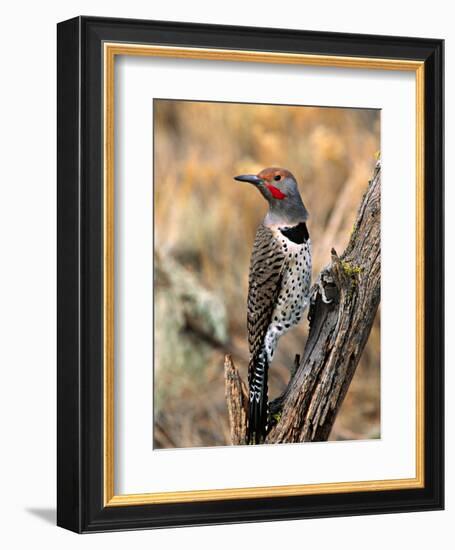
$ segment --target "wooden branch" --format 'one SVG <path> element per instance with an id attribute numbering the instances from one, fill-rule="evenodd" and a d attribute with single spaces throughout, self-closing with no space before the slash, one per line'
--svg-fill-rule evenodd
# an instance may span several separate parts
<path id="1" fill-rule="evenodd" d="M 246 385 L 242 380 L 238 371 L 234 364 L 230 355 L 226 355 L 224 364 L 225 380 L 225 393 L 228 406 L 229 420 L 231 432 L 231 441 L 233 445 L 243 444 L 245 442 L 247 421 L 248 401 L 248 393 Z"/>
<path id="2" fill-rule="evenodd" d="M 370 332 L 380 300 L 380 273 L 381 269 L 380 250 L 380 165 L 378 161 L 371 181 L 361 203 L 350 241 L 340 258 L 332 248 L 332 263 L 322 271 L 312 291 L 312 298 L 309 313 L 310 329 L 303 356 L 283 395 L 269 404 L 276 422 L 266 438 L 266 443 L 280 443 L 327 440 L 351 381 Z M 246 426 L 247 410 L 247 397 L 246 388 L 230 358 L 230 367 L 224 369 L 235 383 L 226 379 L 226 394 L 230 416 L 232 440 L 233 444 L 243 443 Z M 234 385 L 238 393 L 232 392 Z"/>

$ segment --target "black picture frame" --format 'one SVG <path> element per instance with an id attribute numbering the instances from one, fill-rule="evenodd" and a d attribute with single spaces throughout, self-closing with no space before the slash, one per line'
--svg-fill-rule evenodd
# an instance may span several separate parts
<path id="1" fill-rule="evenodd" d="M 58 196 L 57 200 L 58 216 L 58 296 L 58 490 L 57 525 L 79 533 L 148 528 L 417 511 L 442 509 L 444 500 L 444 425 L 443 374 L 444 352 L 443 121 L 443 79 L 444 45 L 442 40 L 334 33 L 89 17 L 78 17 L 58 24 Z M 201 47 L 424 61 L 425 160 L 425 267 L 424 382 L 425 484 L 424 488 L 281 497 L 106 507 L 104 503 L 103 420 L 103 262 L 103 194 L 102 177 L 103 173 L 102 44 L 106 42 L 132 42 Z"/>

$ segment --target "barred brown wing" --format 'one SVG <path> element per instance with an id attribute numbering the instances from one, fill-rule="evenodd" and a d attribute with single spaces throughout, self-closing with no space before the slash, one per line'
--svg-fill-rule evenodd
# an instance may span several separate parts
<path id="1" fill-rule="evenodd" d="M 263 345 L 266 332 L 271 320 L 274 309 L 281 287 L 282 274 L 285 263 L 285 257 L 281 244 L 270 229 L 261 224 L 257 231 L 252 254 L 250 266 L 247 318 L 248 335 L 250 356 L 255 357 Z"/>

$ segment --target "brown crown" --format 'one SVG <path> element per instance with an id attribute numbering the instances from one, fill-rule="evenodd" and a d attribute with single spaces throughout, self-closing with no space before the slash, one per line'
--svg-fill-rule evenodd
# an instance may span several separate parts
<path id="1" fill-rule="evenodd" d="M 267 181 L 272 181 L 277 176 L 281 176 L 281 178 L 290 178 L 295 179 L 292 173 L 286 169 L 275 167 L 270 167 L 264 169 L 256 175 L 259 177 Z"/>

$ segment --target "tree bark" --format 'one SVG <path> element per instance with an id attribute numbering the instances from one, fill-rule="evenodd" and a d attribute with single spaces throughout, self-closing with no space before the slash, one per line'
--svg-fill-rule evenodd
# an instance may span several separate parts
<path id="1" fill-rule="evenodd" d="M 228 408 L 230 428 L 231 432 L 231 443 L 234 445 L 242 444 L 245 439 L 247 423 L 248 397 L 248 390 L 232 360 L 231 355 L 226 355 L 224 364 L 225 374 L 225 391 Z"/>
<path id="2" fill-rule="evenodd" d="M 380 220 L 381 168 L 378 160 L 372 179 L 362 200 L 352 234 L 346 249 L 340 257 L 333 248 L 331 254 L 331 264 L 322 270 L 311 292 L 311 304 L 309 310 L 310 329 L 302 359 L 298 358 L 296 368 L 284 393 L 269 404 L 273 424 L 266 439 L 265 443 L 283 443 L 327 440 L 351 381 L 370 332 L 380 300 Z M 245 441 L 248 401 L 246 387 L 230 357 L 227 355 L 225 365 L 226 395 L 230 419 L 232 443 L 239 444 Z"/>

